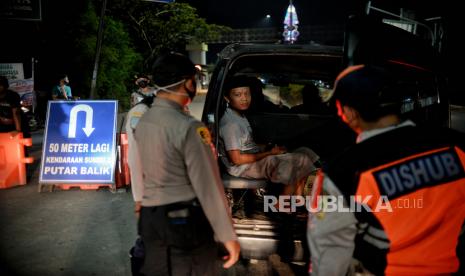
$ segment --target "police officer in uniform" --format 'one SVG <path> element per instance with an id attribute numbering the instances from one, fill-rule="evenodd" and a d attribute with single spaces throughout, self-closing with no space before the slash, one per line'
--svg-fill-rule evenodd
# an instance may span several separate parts
<path id="1" fill-rule="evenodd" d="M 148 97 L 150 97 L 153 95 L 154 91 L 153 87 L 152 87 L 148 85 L 152 82 L 151 81 L 149 77 L 145 75 L 138 75 L 140 76 L 136 76 L 135 84 L 136 84 L 138 88 L 131 95 L 130 101 L 131 107 L 132 107 L 136 105 L 143 100 Z"/>
<path id="2" fill-rule="evenodd" d="M 150 95 L 146 95 L 128 111 L 126 118 L 125 126 L 125 130 L 128 138 L 128 165 L 130 169 L 131 173 L 131 184 L 133 196 L 136 206 L 135 210 L 137 213 L 140 209 L 140 205 L 142 200 L 143 188 L 143 178 L 141 170 L 140 160 L 139 155 L 137 148 L 137 144 L 134 136 L 136 127 L 140 119 L 145 112 L 150 108 L 152 104 L 154 99 L 154 94 Z"/>
<path id="3" fill-rule="evenodd" d="M 377 275 L 449 275 L 459 269 L 459 260 L 456 251 L 465 217 L 465 149 L 463 136 L 449 129 L 429 129 L 415 125 L 413 121 L 400 119 L 400 102 L 397 96 L 399 86 L 385 69 L 366 65 L 356 65 L 348 68 L 338 76 L 333 96 L 338 110 L 338 114 L 347 125 L 358 134 L 357 143 L 327 165 L 315 181 L 307 235 L 312 258 L 311 275 L 346 275 L 349 267 L 356 262 L 361 270 Z M 350 209 L 329 212 L 327 198 L 331 197 L 341 200 L 338 204 Z"/>
<path id="4" fill-rule="evenodd" d="M 145 249 L 145 262 L 141 272 L 145 275 L 218 275 L 217 252 L 217 240 L 223 244 L 229 255 L 224 257 L 223 268 L 229 268 L 238 260 L 240 249 L 227 205 L 217 163 L 213 154 L 211 140 L 208 130 L 203 124 L 184 112 L 184 106 L 190 102 L 196 93 L 195 76 L 196 70 L 192 62 L 181 54 L 171 53 L 160 57 L 153 65 L 153 82 L 158 94 L 152 106 L 142 117 L 137 125 L 135 135 L 141 160 L 144 186 L 139 226 Z"/>
<path id="5" fill-rule="evenodd" d="M 125 126 L 128 142 L 128 165 L 130 170 L 131 188 L 132 193 L 135 204 L 135 212 L 137 219 L 139 217 L 143 192 L 143 177 L 139 154 L 136 141 L 134 136 L 135 130 L 139 120 L 142 116 L 152 105 L 154 98 L 154 94 L 147 94 L 140 98 L 140 101 L 133 106 L 128 112 L 126 118 Z M 130 251 L 131 261 L 131 268 L 133 275 L 140 275 L 140 269 L 143 263 L 144 257 L 144 249 L 142 240 L 139 236 Z"/>

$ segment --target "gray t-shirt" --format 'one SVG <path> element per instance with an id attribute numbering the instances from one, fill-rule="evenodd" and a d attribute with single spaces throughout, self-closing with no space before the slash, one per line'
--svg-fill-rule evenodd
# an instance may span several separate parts
<path id="1" fill-rule="evenodd" d="M 256 153 L 260 151 L 259 146 L 254 142 L 251 127 L 246 117 L 240 115 L 228 107 L 220 121 L 220 140 L 221 144 L 220 147 L 221 159 L 227 170 L 231 175 L 238 176 L 251 165 L 250 164 L 236 165 L 232 164 L 228 158 L 227 151 L 234 150 L 240 150 L 241 153 Z"/>

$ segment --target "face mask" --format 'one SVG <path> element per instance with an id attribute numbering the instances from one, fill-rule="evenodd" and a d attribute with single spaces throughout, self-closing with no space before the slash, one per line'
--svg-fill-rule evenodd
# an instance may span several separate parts
<path id="1" fill-rule="evenodd" d="M 160 87 L 155 84 L 156 91 L 155 94 L 159 91 L 162 90 L 169 93 L 182 96 L 187 97 L 192 101 L 196 94 L 196 89 L 195 89 L 192 91 L 188 89 L 184 83 L 184 87 L 188 94 L 181 93 L 168 89 L 170 87 L 178 85 L 186 81 L 187 80 L 183 80 L 176 82 L 176 83 L 161 87 Z"/>
<path id="2" fill-rule="evenodd" d="M 138 82 L 138 86 L 142 88 L 144 88 L 148 86 L 148 82 L 144 80 L 142 80 Z"/>
<path id="3" fill-rule="evenodd" d="M 196 95 L 196 84 L 194 80 L 193 82 L 194 90 L 190 90 L 187 88 L 186 83 L 184 83 L 184 87 L 188 94 L 191 101 L 193 100 L 193 99 Z"/>

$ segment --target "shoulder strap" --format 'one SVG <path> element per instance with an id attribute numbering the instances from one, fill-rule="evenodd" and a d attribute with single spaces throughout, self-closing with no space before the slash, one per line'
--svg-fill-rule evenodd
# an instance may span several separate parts
<path id="1" fill-rule="evenodd" d="M 151 106 L 154 100 L 155 96 L 148 96 L 141 94 L 143 93 L 137 92 L 139 94 L 143 96 L 143 99 L 135 105 L 142 104 L 144 104 L 148 106 L 148 107 L 152 107 Z"/>

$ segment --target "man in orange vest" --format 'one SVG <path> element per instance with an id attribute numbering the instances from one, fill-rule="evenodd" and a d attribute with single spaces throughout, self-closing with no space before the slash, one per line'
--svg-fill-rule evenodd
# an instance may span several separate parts
<path id="1" fill-rule="evenodd" d="M 430 129 L 418 126 L 410 120 L 402 121 L 400 115 L 399 85 L 386 69 L 365 65 L 347 67 L 337 78 L 333 96 L 341 119 L 358 134 L 357 143 L 327 165 L 318 176 L 313 187 L 308 229 L 308 237 L 311 254 L 311 275 L 345 275 L 355 262 L 363 271 L 378 275 L 448 275 L 458 271 L 460 263 L 457 252 L 459 242 L 463 242 L 461 235 L 465 217 L 465 139 L 462 134 L 449 129 Z"/>

